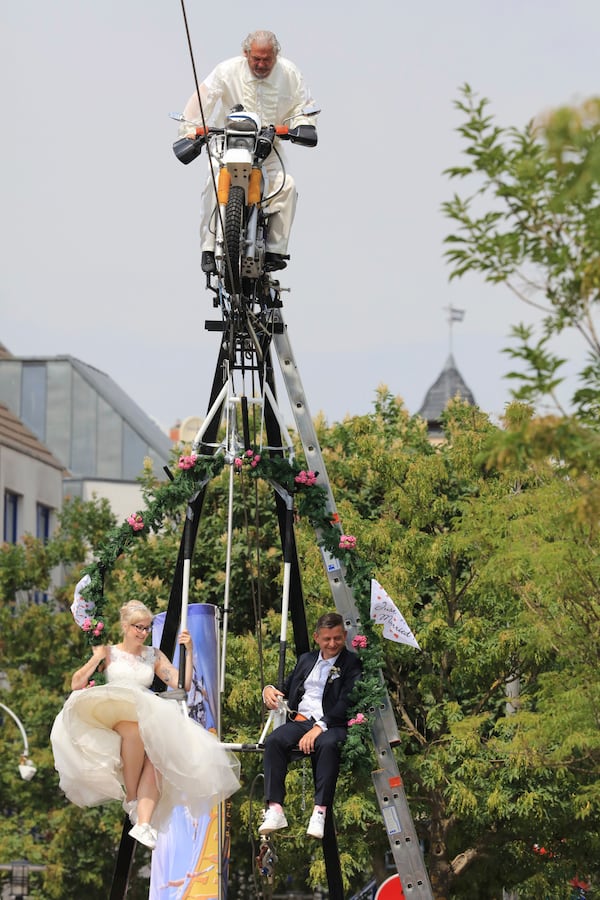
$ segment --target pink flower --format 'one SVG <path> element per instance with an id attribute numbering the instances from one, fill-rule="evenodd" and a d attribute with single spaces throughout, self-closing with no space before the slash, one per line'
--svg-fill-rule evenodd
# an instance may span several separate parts
<path id="1" fill-rule="evenodd" d="M 356 635 L 352 640 L 351 644 L 353 648 L 357 649 L 358 648 L 365 649 L 368 644 L 368 639 L 363 635 Z"/>
<path id="2" fill-rule="evenodd" d="M 356 536 L 343 534 L 340 536 L 339 547 L 341 549 L 352 550 L 356 548 Z"/>
<path id="3" fill-rule="evenodd" d="M 141 514 L 137 513 L 138 514 L 131 514 L 127 519 L 128 524 L 129 524 L 134 532 L 143 531 L 144 525 L 143 519 Z"/>
<path id="4" fill-rule="evenodd" d="M 237 456 L 234 460 L 234 464 L 236 468 L 241 469 L 243 464 L 243 459 Z"/>
<path id="5" fill-rule="evenodd" d="M 178 465 L 179 469 L 187 470 L 193 468 L 196 462 L 197 458 L 197 454 L 193 454 L 189 455 L 182 455 L 179 460 Z"/>
<path id="6" fill-rule="evenodd" d="M 256 467 L 259 462 L 260 462 L 261 458 L 260 454 L 256 453 L 256 454 L 251 451 L 247 451 L 247 456 L 251 466 Z"/>
<path id="7" fill-rule="evenodd" d="M 82 630 L 87 631 L 88 631 L 92 628 L 92 624 L 90 619 L 86 617 L 83 622 L 81 628 L 82 626 Z"/>
<path id="8" fill-rule="evenodd" d="M 311 471 L 301 470 L 295 478 L 295 483 L 302 484 L 308 486 L 313 486 L 316 482 L 317 476 L 315 472 Z"/>
<path id="9" fill-rule="evenodd" d="M 256 468 L 261 459 L 261 455 L 255 452 L 251 449 L 249 449 L 244 452 L 243 458 L 235 458 L 235 464 L 238 469 L 241 469 L 244 464 L 249 464 L 252 468 Z"/>
<path id="10" fill-rule="evenodd" d="M 95 686 L 95 682 L 94 680 L 90 680 L 88 683 L 87 687 L 91 687 Z"/>
<path id="11" fill-rule="evenodd" d="M 348 722 L 348 726 L 351 727 L 354 725 L 358 725 L 362 724 L 368 720 L 362 713 L 358 713 L 355 718 L 350 719 Z"/>
<path id="12" fill-rule="evenodd" d="M 98 621 L 96 625 L 96 629 L 99 633 L 100 632 L 104 629 L 104 624 L 102 621 Z"/>

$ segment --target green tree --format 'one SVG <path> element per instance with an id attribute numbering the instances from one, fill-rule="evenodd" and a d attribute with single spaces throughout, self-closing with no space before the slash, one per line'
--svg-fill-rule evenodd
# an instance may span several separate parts
<path id="1" fill-rule="evenodd" d="M 559 465 L 547 457 L 548 437 L 541 434 L 527 406 L 510 407 L 502 430 L 476 409 L 454 402 L 446 414 L 444 444 L 434 449 L 428 442 L 425 424 L 382 388 L 372 413 L 331 425 L 318 421 L 319 438 L 346 533 L 356 534 L 359 553 L 401 608 L 422 647 L 420 651 L 385 641 L 385 676 L 399 724 L 401 745 L 395 750 L 437 898 L 500 897 L 502 886 L 518 885 L 521 897 L 568 896 L 568 880 L 578 873 L 598 880 L 598 657 L 599 651 L 597 457 L 592 430 L 583 428 L 576 446 L 569 431 L 570 461 Z M 24 825 L 0 831 L 0 850 L 12 859 L 17 834 L 43 828 L 46 844 L 33 833 L 25 847 L 30 860 L 52 866 L 48 873 L 67 894 L 105 897 L 110 857 L 118 843 L 120 810 L 81 811 L 69 806 L 59 794 L 47 745 L 48 729 L 65 696 L 73 657 L 85 655 L 82 637 L 64 614 L 33 607 L 17 619 L 5 607 L 2 629 L 11 694 L 28 727 L 41 723 L 31 747 L 48 792 L 21 804 Z M 261 618 L 230 635 L 223 721 L 223 737 L 254 742 L 264 720 L 259 687 L 276 676 L 278 643 L 279 552 L 275 526 L 269 530 L 270 491 L 258 489 L 259 521 L 267 523 L 261 553 L 269 563 L 258 572 L 242 521 L 256 522 L 253 506 L 240 498 L 236 530 L 234 611 L 241 597 L 246 617 L 253 605 L 248 574 L 266 584 Z M 335 811 L 346 890 L 358 891 L 381 862 L 388 841 L 368 774 L 345 767 L 338 788 Z M 182 510 L 168 516 L 159 537 L 142 537 L 107 579 L 110 620 L 134 589 L 156 610 L 163 609 L 178 547 Z M 296 890 L 326 881 L 320 852 L 306 843 L 303 798 L 310 804 L 311 771 L 301 762 L 293 766 L 288 780 L 290 829 L 276 839 L 279 862 L 274 890 L 286 889 L 289 875 Z M 192 598 L 221 603 L 224 521 L 224 483 L 215 478 L 215 503 L 207 497 L 206 516 L 194 557 Z M 243 755 L 243 788 L 233 799 L 232 868 L 250 871 L 262 792 L 260 756 Z M 296 530 L 310 627 L 332 602 L 311 524 L 302 517 Z M 79 823 L 88 840 L 80 868 L 70 864 Z M 14 773 L 0 768 L 11 782 L 2 799 L 14 803 Z M 39 896 L 60 896 L 60 888 L 47 883 Z M 546 423 L 555 445 L 560 446 L 561 430 Z M 20 792 L 38 792 L 37 777 Z M 40 655 L 28 650 L 33 632 Z M 509 707 L 507 689 L 519 687 Z M 143 890 L 144 879 L 137 874 L 134 888 Z"/>
<path id="2" fill-rule="evenodd" d="M 106 885 L 110 883 L 121 826 L 120 810 L 109 808 L 82 810 L 69 804 L 59 790 L 49 742 L 50 726 L 69 693 L 70 675 L 88 653 L 82 632 L 76 627 L 68 608 L 80 571 L 93 547 L 102 541 L 116 521 L 105 499 L 83 502 L 76 498 L 68 500 L 60 513 L 57 530 L 46 544 L 27 535 L 21 545 L 2 545 L 0 557 L 0 635 L 2 680 L 0 700 L 17 714 L 26 729 L 31 757 L 38 770 L 31 782 L 22 781 L 16 767 L 23 747 L 19 733 L 11 719 L 3 714 L 0 735 L 0 803 L 3 813 L 0 829 L 0 859 L 4 863 L 24 858 L 33 864 L 46 866 L 44 873 L 31 874 L 30 896 L 47 899 L 83 896 L 105 900 Z M 52 569 L 62 563 L 68 575 L 65 586 L 56 590 L 48 603 L 30 604 L 23 600 L 23 591 L 48 591 Z M 149 858 L 140 853 L 133 869 L 131 898 L 146 897 L 146 880 L 137 875 Z"/>
<path id="3" fill-rule="evenodd" d="M 57 527 L 47 542 L 26 533 L 20 543 L 14 544 L 6 542 L 0 545 L 0 603 L 5 604 L 14 603 L 18 591 L 47 590 L 50 584 L 52 569 L 62 564 L 68 571 L 75 566 L 81 566 L 92 549 L 100 543 L 116 520 L 106 499 L 95 498 L 91 501 L 83 501 L 79 498 L 67 498 L 58 515 Z"/>
<path id="4" fill-rule="evenodd" d="M 416 823 L 427 848 L 427 861 L 436 898 L 500 896 L 503 886 L 518 885 L 521 897 L 568 896 L 567 878 L 596 869 L 598 759 L 597 752 L 597 604 L 596 579 L 597 537 L 589 484 L 597 479 L 597 468 L 576 476 L 574 468 L 554 466 L 536 453 L 509 453 L 511 443 L 520 448 L 532 415 L 525 407 L 510 409 L 502 432 L 480 412 L 456 401 L 446 413 L 446 442 L 435 450 L 426 443 L 423 423 L 409 417 L 397 401 L 380 396 L 385 413 L 346 421 L 321 435 L 346 529 L 357 535 L 361 551 L 374 562 L 377 577 L 396 600 L 416 634 L 423 652 L 386 642 L 386 676 L 403 738 L 399 763 Z M 520 684 L 513 714 L 507 711 L 507 688 Z M 535 854 L 535 844 L 552 848 L 550 857 Z"/>
<path id="5" fill-rule="evenodd" d="M 84 892 L 91 899 L 105 897 L 120 836 L 121 812 L 109 805 L 101 810 L 79 810 L 69 805 L 58 789 L 47 739 L 52 722 L 67 695 L 70 674 L 89 652 L 67 609 L 84 561 L 73 567 L 70 586 L 57 599 L 59 610 L 33 606 L 15 617 L 13 604 L 5 604 L 6 673 L 10 687 L 5 698 L 19 709 L 28 709 L 25 697 L 34 696 L 43 705 L 38 714 L 40 734 L 33 732 L 30 718 L 24 716 L 31 738 L 31 753 L 47 781 L 48 792 L 22 814 L 35 824 L 28 854 L 30 861 L 47 865 L 46 873 L 39 877 L 41 897 L 75 896 Z M 228 667 L 223 720 L 223 738 L 256 742 L 265 722 L 260 696 L 262 683 L 276 679 L 279 647 L 279 611 L 281 595 L 281 556 L 271 488 L 264 481 L 236 476 L 232 565 L 230 634 L 228 644 Z M 135 541 L 127 554 L 120 557 L 105 579 L 106 622 L 117 622 L 119 606 L 134 594 L 158 612 L 166 608 L 186 507 L 168 512 L 158 533 Z M 212 480 L 205 500 L 192 565 L 190 601 L 222 603 L 226 545 L 227 473 Z M 346 834 L 340 850 L 348 883 L 362 885 L 371 869 L 371 847 L 382 846 L 384 835 L 366 836 L 375 808 L 374 798 L 358 799 L 370 793 L 370 777 L 356 777 L 349 768 L 342 777 L 337 817 Z M 262 807 L 261 755 L 243 756 L 243 787 L 233 803 L 232 866 L 250 869 L 259 847 L 253 846 Z M 310 763 L 299 762 L 289 775 L 289 800 L 293 825 L 282 846 L 278 877 L 282 888 L 288 883 L 288 873 L 297 870 L 298 853 L 307 859 L 303 803 L 309 804 L 312 792 Z M 309 559 L 305 586 L 309 630 L 331 602 L 312 528 L 305 521 L 297 535 L 301 557 Z M 61 547 L 80 547 L 82 558 L 88 542 L 77 544 L 86 508 L 65 512 Z M 39 659 L 48 658 L 49 647 L 60 643 L 60 654 L 53 653 L 49 676 L 41 687 L 38 678 L 37 653 L 27 656 L 32 621 L 40 631 Z M 23 821 L 14 819 L 14 830 L 0 830 L 0 852 L 10 857 Z M 326 881 L 318 844 L 308 859 L 315 883 Z M 131 891 L 143 891 L 147 882 L 141 873 L 144 854 L 133 870 Z M 86 833 L 86 846 L 73 865 L 77 831 Z M 158 485 L 147 472 L 142 480 L 149 502 Z M 294 878 L 299 891 L 309 889 L 304 865 Z M 96 549 L 110 540 L 111 529 L 96 535 Z M 113 625 L 107 631 L 108 640 L 118 640 L 118 629 Z M 294 664 L 293 642 L 290 638 L 288 669 Z M 17 588 L 25 573 L 23 568 L 13 580 Z M 62 554 L 75 562 L 76 551 Z M 35 577 L 26 586 L 37 587 Z"/>
<path id="6" fill-rule="evenodd" d="M 465 86 L 456 105 L 465 118 L 458 130 L 463 139 L 466 164 L 447 169 L 449 177 L 466 181 L 469 194 L 455 196 L 442 207 L 457 229 L 446 238 L 452 279 L 471 271 L 481 273 L 487 282 L 507 285 L 520 299 L 543 314 L 537 338 L 534 326 L 521 324 L 512 328 L 516 345 L 507 349 L 509 356 L 525 365 L 525 369 L 506 376 L 519 382 L 515 398 L 534 403 L 549 395 L 561 410 L 556 390 L 563 379 L 564 360 L 552 350 L 552 338 L 569 328 L 580 334 L 587 357 L 578 374 L 579 385 L 570 400 L 578 417 L 596 424 L 600 421 L 600 340 L 594 319 L 600 298 L 600 100 L 593 98 L 577 107 L 560 109 L 521 128 L 498 126 L 489 111 L 489 103 Z"/>

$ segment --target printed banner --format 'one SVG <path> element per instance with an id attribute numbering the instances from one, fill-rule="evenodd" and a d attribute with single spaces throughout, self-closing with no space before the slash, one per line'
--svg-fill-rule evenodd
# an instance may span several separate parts
<path id="1" fill-rule="evenodd" d="M 82 591 L 91 584 L 91 579 L 89 574 L 85 574 L 77 584 L 74 593 L 74 598 L 71 609 L 75 622 L 81 627 L 84 625 L 85 620 L 90 618 L 93 614 L 95 610 L 95 605 L 93 601 L 85 599 L 82 595 Z"/>
<path id="2" fill-rule="evenodd" d="M 419 645 L 404 618 L 387 593 L 376 580 L 371 579 L 371 601 L 370 614 L 373 621 L 383 625 L 383 636 L 388 639 L 420 649 Z"/>
<path id="3" fill-rule="evenodd" d="M 184 807 L 175 807 L 167 834 L 159 833 L 157 845 L 152 854 L 149 900 L 217 900 L 219 896 L 219 807 L 215 806 L 209 815 L 194 820 Z M 188 695 L 188 705 L 191 717 L 209 730 L 216 732 L 218 701 L 218 646 L 215 607 L 209 604 L 190 604 L 188 608 L 188 629 L 192 636 L 194 651 L 194 663 L 192 687 Z M 222 899 L 226 899 L 229 856 L 229 842 L 228 829 L 223 821 L 222 833 L 227 836 L 223 841 L 221 869 L 222 873 Z M 165 612 L 154 617 L 152 639 L 153 646 L 159 646 L 165 621 Z M 173 663 L 178 666 L 179 649 L 177 645 Z"/>

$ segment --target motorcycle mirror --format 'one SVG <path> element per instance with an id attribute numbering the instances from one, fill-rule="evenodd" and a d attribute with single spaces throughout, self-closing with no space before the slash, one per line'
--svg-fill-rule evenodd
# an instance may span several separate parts
<path id="1" fill-rule="evenodd" d="M 310 117 L 318 115 L 321 111 L 321 108 L 311 107 L 307 107 L 302 109 L 301 113 L 291 116 L 283 120 L 284 125 L 289 122 L 302 116 Z"/>
<path id="2" fill-rule="evenodd" d="M 194 128 L 199 123 L 188 120 L 180 113 L 169 113 L 169 118 L 174 120 L 178 122 L 188 124 Z"/>

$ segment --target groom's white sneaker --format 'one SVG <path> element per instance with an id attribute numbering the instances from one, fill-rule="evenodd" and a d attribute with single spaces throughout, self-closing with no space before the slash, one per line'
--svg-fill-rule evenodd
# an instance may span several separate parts
<path id="1" fill-rule="evenodd" d="M 283 812 L 280 812 L 274 808 L 269 808 L 264 814 L 264 818 L 258 830 L 260 835 L 264 835 L 288 826 L 287 820 Z"/>

